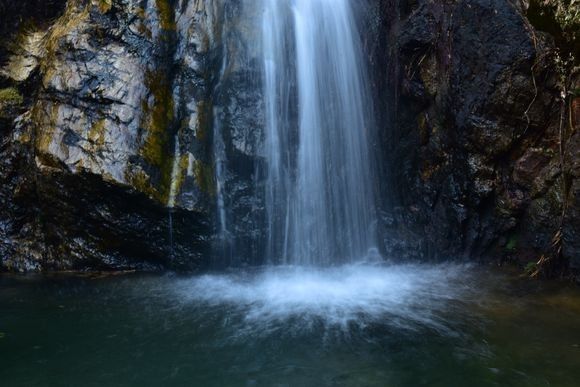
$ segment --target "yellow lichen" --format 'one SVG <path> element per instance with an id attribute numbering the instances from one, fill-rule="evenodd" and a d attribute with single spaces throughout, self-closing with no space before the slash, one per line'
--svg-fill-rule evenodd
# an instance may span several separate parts
<path id="1" fill-rule="evenodd" d="M 215 195 L 216 191 L 213 169 L 211 165 L 204 164 L 204 163 L 198 160 L 194 160 L 194 174 L 195 180 L 200 189 L 206 193 L 213 196 Z"/>
<path id="2" fill-rule="evenodd" d="M 134 187 L 139 191 L 144 193 L 153 199 L 160 200 L 159 192 L 154 189 L 151 183 L 150 178 L 143 170 L 138 170 L 130 176 L 129 181 L 133 187 Z"/>
<path id="3" fill-rule="evenodd" d="M 161 72 L 147 72 L 145 77 L 146 81 L 146 85 L 150 91 L 151 99 L 142 101 L 143 116 L 144 118 L 143 126 L 147 131 L 147 137 L 143 151 L 143 155 L 150 164 L 161 167 L 166 163 L 168 146 L 170 137 L 168 132 L 169 124 L 172 122 L 174 113 L 174 105 L 171 87 L 166 75 Z"/>
<path id="4" fill-rule="evenodd" d="M 59 110 L 60 106 L 55 103 L 50 102 L 48 103 L 42 103 L 34 107 L 32 111 L 32 119 L 35 124 L 35 148 L 41 152 L 49 152 L 49 147 L 52 142 L 58 121 Z"/>
<path id="5" fill-rule="evenodd" d="M 7 88 L 3 89 L 0 89 L 0 103 L 10 102 L 11 103 L 22 103 L 23 99 L 21 95 L 17 89 L 15 88 Z"/>
<path id="6" fill-rule="evenodd" d="M 45 37 L 45 54 L 41 64 L 41 68 L 43 75 L 43 83 L 46 87 L 55 75 L 55 65 L 57 52 L 64 38 L 77 28 L 89 18 L 89 10 L 87 6 L 82 6 L 74 2 L 69 2 L 64 13 L 51 27 L 48 33 Z"/>
<path id="7" fill-rule="evenodd" d="M 103 118 L 93 123 L 89 131 L 88 137 L 91 142 L 95 145 L 100 148 L 104 145 L 105 141 L 105 129 L 106 120 Z"/>
<path id="8" fill-rule="evenodd" d="M 174 116 L 174 104 L 171 85 L 167 73 L 160 71 L 153 72 L 148 70 L 145 75 L 145 84 L 149 91 L 149 98 L 142 100 L 142 120 L 141 125 L 145 132 L 145 140 L 141 152 L 144 159 L 149 165 L 159 170 L 160 179 L 156 183 L 154 188 L 157 192 L 157 198 L 161 201 L 166 202 L 171 186 L 171 178 L 173 162 L 170 131 Z"/>
<path id="9" fill-rule="evenodd" d="M 155 3 L 156 3 L 161 29 L 169 31 L 173 31 L 176 30 L 175 17 L 172 6 L 169 0 L 156 0 Z"/>
<path id="10" fill-rule="evenodd" d="M 109 11 L 112 7 L 112 0 L 92 0 L 93 5 L 95 5 L 99 8 L 100 12 L 104 14 L 105 13 Z"/>

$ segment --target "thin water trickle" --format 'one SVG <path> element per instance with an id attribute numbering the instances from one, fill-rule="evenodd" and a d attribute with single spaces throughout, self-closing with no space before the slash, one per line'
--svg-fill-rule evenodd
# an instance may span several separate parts
<path id="1" fill-rule="evenodd" d="M 369 249 L 376 246 L 376 237 L 373 231 L 375 216 L 375 201 L 373 195 L 373 169 L 370 145 L 373 137 L 372 103 L 368 89 L 362 52 L 353 4 L 348 0 L 264 0 L 262 35 L 265 110 L 266 114 L 265 151 L 267 161 L 266 202 L 268 234 L 267 255 L 276 263 L 316 265 L 326 265 L 352 261 L 363 257 Z"/>
<path id="2" fill-rule="evenodd" d="M 168 212 L 169 245 L 169 253 L 172 258 L 174 254 L 174 249 L 173 236 L 174 232 L 173 227 L 173 210 L 175 206 L 178 192 L 180 176 L 180 170 L 179 166 L 180 156 L 180 146 L 179 135 L 176 133 L 174 141 L 174 152 L 170 183 L 170 187 L 167 204 Z"/>
<path id="3" fill-rule="evenodd" d="M 214 120 L 213 125 L 214 130 L 213 137 L 214 159 L 216 187 L 217 211 L 217 231 L 219 251 L 218 255 L 221 256 L 222 261 L 221 264 L 227 265 L 231 264 L 232 255 L 233 239 L 229 229 L 228 217 L 226 203 L 227 177 L 227 168 L 228 160 L 221 119 L 222 113 L 222 107 L 213 106 L 213 113 Z M 222 79 L 228 65 L 228 56 L 224 55 L 221 65 L 219 79 Z M 219 81 L 215 88 L 218 95 L 222 86 Z M 223 28 L 225 31 L 225 24 Z"/>
<path id="4" fill-rule="evenodd" d="M 170 188 L 168 198 L 167 207 L 171 209 L 175 207 L 178 188 L 179 188 L 180 172 L 179 164 L 180 158 L 180 146 L 179 135 L 176 133 L 174 141 L 174 151 L 172 167 L 171 173 Z"/>

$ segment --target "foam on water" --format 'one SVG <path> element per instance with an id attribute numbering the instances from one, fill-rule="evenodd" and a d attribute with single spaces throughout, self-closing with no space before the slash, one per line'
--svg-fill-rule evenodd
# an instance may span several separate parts
<path id="1" fill-rule="evenodd" d="M 197 305 L 204 311 L 219 309 L 227 310 L 232 321 L 237 321 L 239 330 L 254 333 L 267 333 L 277 329 L 293 331 L 306 330 L 323 327 L 347 331 L 366 327 L 375 324 L 386 325 L 400 329 L 411 330 L 426 328 L 445 333 L 452 333 L 440 312 L 448 310 L 450 303 L 468 296 L 469 271 L 467 266 L 453 265 L 353 265 L 322 269 L 294 267 L 268 268 L 254 272 L 208 275 L 178 281 L 176 291 L 184 302 Z"/>

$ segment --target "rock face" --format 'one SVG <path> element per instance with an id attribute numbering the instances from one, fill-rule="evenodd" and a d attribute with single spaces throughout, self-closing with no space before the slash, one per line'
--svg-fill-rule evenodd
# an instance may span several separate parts
<path id="1" fill-rule="evenodd" d="M 261 95 L 254 93 L 257 67 L 252 52 L 241 46 L 252 40 L 251 13 L 256 11 L 242 1 L 208 0 L 165 0 L 143 1 L 113 0 L 52 1 L 53 13 L 45 12 L 32 19 L 31 27 L 13 31 L 18 44 L 6 45 L 0 62 L 2 86 L 7 86 L 4 94 L 13 96 L 2 103 L 2 156 L 0 201 L 7 206 L 0 216 L 0 268 L 15 271 L 41 270 L 196 269 L 207 267 L 215 255 L 226 253 L 215 246 L 237 246 L 238 253 L 251 248 L 257 231 L 247 226 L 261 213 L 254 200 L 253 176 L 259 157 Z M 24 1 L 7 9 L 6 13 L 25 21 L 38 4 L 34 1 Z M 222 231 L 219 213 L 222 207 L 235 222 Z"/>
<path id="2" fill-rule="evenodd" d="M 580 75 L 562 65 L 563 52 L 558 50 L 551 36 L 535 29 L 526 17 L 526 8 L 518 2 L 502 0 L 449 2 L 383 2 L 384 9 L 399 17 L 387 19 L 389 42 L 395 42 L 397 46 L 378 51 L 385 53 L 390 67 L 383 67 L 383 76 L 390 80 L 382 97 L 391 107 L 389 129 L 385 130 L 386 163 L 391 171 L 388 181 L 394 187 L 384 220 L 386 230 L 385 249 L 389 255 L 425 259 L 437 257 L 493 260 L 516 259 L 523 263 L 536 262 L 543 255 L 550 263 L 550 270 L 560 270 L 569 263 L 576 268 L 580 267 L 578 201 L 578 122 L 569 118 L 574 96 L 565 92 L 579 87 Z"/>
<path id="3" fill-rule="evenodd" d="M 207 267 L 215 254 L 230 262 L 234 254 L 253 264 L 263 233 L 264 208 L 258 182 L 263 161 L 261 150 L 263 120 L 259 55 L 254 51 L 258 10 L 255 0 L 53 0 L 47 1 L 23 0 L 0 8 L 0 64 L 0 270 L 22 271 L 35 270 L 197 269 Z M 517 259 L 525 264 L 544 256 L 558 267 L 580 267 L 580 233 L 578 197 L 580 101 L 565 93 L 580 88 L 580 79 L 563 60 L 556 41 L 530 23 L 526 6 L 514 0 L 464 0 L 451 2 L 376 0 L 363 10 L 369 15 L 363 37 L 371 66 L 381 140 L 383 180 L 381 192 L 383 250 L 386 257 L 399 259 L 474 258 L 485 260 Z"/>
<path id="4" fill-rule="evenodd" d="M 25 33 L 40 34 L 37 52 L 41 53 L 24 79 L 14 75 L 20 73 L 22 48 L 5 61 L 4 76 L 19 85 L 30 100 L 26 112 L 18 118 L 15 127 L 7 130 L 2 150 L 4 154 L 2 202 L 10 206 L 2 215 L 2 266 L 11 270 L 45 269 L 195 267 L 205 264 L 212 234 L 212 188 L 209 109 L 212 60 L 217 50 L 212 46 L 217 22 L 211 23 L 215 10 L 198 1 L 174 3 L 169 1 L 138 2 L 101 0 L 85 1 L 68 1 L 64 12 L 48 29 Z"/>

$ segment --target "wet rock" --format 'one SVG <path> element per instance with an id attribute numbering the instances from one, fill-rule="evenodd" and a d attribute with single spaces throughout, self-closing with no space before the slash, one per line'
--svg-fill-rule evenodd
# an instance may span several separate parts
<path id="1" fill-rule="evenodd" d="M 384 125 L 384 146 L 388 151 L 384 162 L 394 171 L 387 181 L 394 187 L 391 201 L 405 209 L 417 208 L 419 217 L 399 215 L 396 227 L 386 224 L 385 231 L 412 238 L 415 246 L 423 246 L 423 253 L 400 251 L 403 256 L 466 257 L 495 261 L 517 257 L 524 260 L 552 253 L 552 240 L 558 229 L 563 228 L 563 258 L 573 266 L 578 265 L 578 235 L 576 162 L 579 149 L 571 130 L 564 124 L 564 139 L 560 141 L 561 91 L 564 86 L 556 62 L 554 40 L 549 34 L 536 30 L 526 17 L 526 8 L 518 2 L 494 0 L 441 3 L 424 1 L 399 3 L 385 2 L 393 17 L 385 22 L 390 25 L 387 42 L 396 42 L 399 48 L 395 53 L 384 49 L 388 61 L 397 65 L 396 71 L 388 70 L 390 90 L 387 94 L 395 108 Z M 561 166 L 562 148 L 568 155 Z"/>
<path id="2" fill-rule="evenodd" d="M 245 1 L 167 0 L 136 2 L 125 0 L 28 0 L 0 3 L 0 204 L 0 268 L 17 271 L 77 269 L 194 269 L 207 266 L 217 244 L 252 264 L 263 242 L 264 206 L 259 183 L 264 172 L 261 150 L 263 120 L 259 55 L 255 50 L 258 8 Z M 374 148 L 381 151 L 381 232 L 384 254 L 390 258 L 423 260 L 457 258 L 491 260 L 516 259 L 526 263 L 552 251 L 553 236 L 561 229 L 562 258 L 574 268 L 580 268 L 578 184 L 578 105 L 573 94 L 580 87 L 578 74 L 569 74 L 567 92 L 562 96 L 561 70 L 554 54 L 564 39 L 536 25 L 535 4 L 506 0 L 482 0 L 447 2 L 378 0 L 363 7 L 368 18 L 362 38 L 370 62 L 380 141 Z M 228 225 L 220 225 L 220 210 L 227 216 Z"/>
<path id="3" fill-rule="evenodd" d="M 6 156 L 0 169 L 3 186 L 2 203 L 12 203 L 0 219 L 2 234 L 1 267 L 11 270 L 113 269 L 126 268 L 152 269 L 165 268 L 194 269 L 208 264 L 213 230 L 213 178 L 207 174 L 213 161 L 210 155 L 211 136 L 207 108 L 211 103 L 207 86 L 211 81 L 208 76 L 215 43 L 212 39 L 219 25 L 219 12 L 202 1 L 181 1 L 179 5 L 163 0 L 142 4 L 121 0 L 103 1 L 76 0 L 68 2 L 60 17 L 29 37 L 34 44 L 24 44 L 14 48 L 1 73 L 5 81 L 22 85 L 34 97 L 26 101 L 27 112 L 16 123 L 14 115 L 7 122 L 2 152 Z"/>
<path id="4" fill-rule="evenodd" d="M 22 42 L 9 51 L 0 71 L 1 80 L 27 90 L 31 96 L 5 120 L 2 167 L 2 202 L 11 202 L 10 209 L 0 216 L 1 232 L 0 255 L 3 268 L 16 271 L 76 269 L 195 269 L 209 265 L 215 245 L 222 243 L 216 202 L 223 199 L 235 245 L 241 257 L 253 256 L 262 233 L 251 225 L 264 213 L 255 192 L 255 172 L 260 161 L 262 114 L 258 52 L 247 48 L 256 38 L 255 18 L 260 10 L 237 1 L 161 0 L 139 3 L 123 0 L 76 0 L 63 3 L 53 20 L 32 31 L 24 31 Z M 217 151 L 220 142 L 225 150 L 222 158 Z"/>

